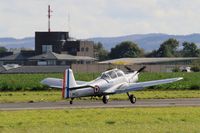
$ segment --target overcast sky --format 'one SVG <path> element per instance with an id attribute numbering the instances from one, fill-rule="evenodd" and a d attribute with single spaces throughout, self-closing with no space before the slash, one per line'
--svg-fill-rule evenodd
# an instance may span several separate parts
<path id="1" fill-rule="evenodd" d="M 154 33 L 183 34 L 200 33 L 200 0 L 0 0 L 0 37 L 12 37 L 21 38 L 29 36 L 34 36 L 34 31 L 47 31 L 47 8 L 49 3 L 53 11 L 51 25 L 52 31 L 68 31 L 70 26 L 71 36 L 78 38 L 103 37 L 118 36 L 132 34 Z M 67 19 L 70 18 L 70 21 Z"/>

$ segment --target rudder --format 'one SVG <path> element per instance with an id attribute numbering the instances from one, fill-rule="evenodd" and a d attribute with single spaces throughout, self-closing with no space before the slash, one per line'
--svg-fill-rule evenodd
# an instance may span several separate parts
<path id="1" fill-rule="evenodd" d="M 75 87 L 77 86 L 74 76 L 73 71 L 70 69 L 66 69 L 64 72 L 63 82 L 62 95 L 63 98 L 70 98 L 70 88 Z"/>

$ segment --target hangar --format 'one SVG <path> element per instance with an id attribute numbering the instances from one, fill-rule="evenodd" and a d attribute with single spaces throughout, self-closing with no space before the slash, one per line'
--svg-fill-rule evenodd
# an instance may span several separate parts
<path id="1" fill-rule="evenodd" d="M 43 65 L 47 66 L 45 65 L 63 65 L 80 64 L 90 64 L 96 60 L 97 59 L 87 56 L 75 56 L 67 54 L 58 54 L 53 52 L 50 52 L 46 53 L 39 55 L 29 58 L 30 63 L 31 62 L 33 62 L 36 64 L 34 65 L 39 65 L 39 66 Z"/>
<path id="2" fill-rule="evenodd" d="M 97 60 L 96 59 L 88 56 L 77 56 L 66 54 L 58 54 L 53 52 L 49 52 L 42 54 L 33 56 L 31 55 L 28 56 L 28 55 L 22 52 L 20 53 L 19 53 L 8 56 L 1 58 L 0 59 L 0 64 L 2 65 L 11 64 L 15 64 L 28 66 L 32 65 L 37 66 L 35 65 L 41 66 L 45 66 L 62 65 L 71 65 L 72 63 L 76 64 L 90 64 Z"/>
<path id="3" fill-rule="evenodd" d="M 162 65 L 160 64 L 165 65 L 190 65 L 193 61 L 200 60 L 200 58 L 194 57 L 190 57 L 186 58 L 122 58 L 110 60 L 99 62 L 101 64 L 112 64 L 127 65 L 131 65 L 135 64 L 140 65 Z"/>

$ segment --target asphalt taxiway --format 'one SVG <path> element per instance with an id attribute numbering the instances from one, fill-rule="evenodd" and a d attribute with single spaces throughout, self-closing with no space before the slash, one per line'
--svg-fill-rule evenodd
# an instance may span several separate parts
<path id="1" fill-rule="evenodd" d="M 131 108 L 138 107 L 162 107 L 181 106 L 200 106 L 200 98 L 188 98 L 186 99 L 149 99 L 139 100 L 134 104 L 132 104 L 128 101 L 110 101 L 106 104 L 103 104 L 102 101 L 97 101 L 91 100 L 93 101 L 86 100 L 88 101 L 74 100 L 74 101 L 72 105 L 69 104 L 69 101 L 49 102 L 44 102 L 24 103 L 0 103 L 0 110 L 37 110 L 56 109 L 69 109 L 88 108 L 120 108 L 127 107 Z"/>

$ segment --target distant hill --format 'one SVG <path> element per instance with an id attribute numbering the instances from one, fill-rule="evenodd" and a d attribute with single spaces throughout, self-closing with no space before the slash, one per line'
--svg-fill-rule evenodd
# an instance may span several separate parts
<path id="1" fill-rule="evenodd" d="M 34 37 L 28 37 L 21 39 L 10 38 L 12 37 L 8 38 L 0 38 L 0 46 L 3 46 L 7 48 L 7 49 L 12 48 L 23 48 L 21 47 L 25 48 L 29 48 L 34 49 L 35 47 L 35 41 Z"/>
<path id="2" fill-rule="evenodd" d="M 162 34 L 156 33 L 152 33 L 150 34 L 136 34 L 124 36 L 114 37 L 107 37 L 91 38 L 88 40 L 92 40 L 96 42 L 101 42 L 104 46 L 105 48 L 109 50 L 117 44 L 118 44 L 123 41 L 132 41 L 138 44 L 139 46 L 147 51 L 152 51 L 150 50 L 158 49 L 161 43 L 170 38 L 174 38 L 178 40 L 181 43 L 185 41 L 191 42 L 195 42 L 200 48 L 200 34 L 181 35 L 174 35 Z"/>
<path id="3" fill-rule="evenodd" d="M 114 37 L 104 37 L 90 38 L 87 40 L 91 40 L 95 42 L 101 42 L 107 50 L 109 50 L 117 44 L 118 44 L 123 41 L 132 41 L 138 44 L 139 46 L 140 47 L 147 51 L 152 51 L 150 50 L 158 49 L 161 43 L 166 40 L 170 38 L 174 38 L 178 40 L 181 43 L 185 41 L 192 42 L 196 43 L 200 48 L 200 34 L 181 35 L 172 35 L 156 33 L 152 33 L 150 34 L 136 34 L 124 36 Z M 35 41 L 34 43 L 34 37 L 29 37 L 21 39 L 9 38 L 0 38 L 0 46 L 4 46 L 7 48 L 22 48 L 20 47 L 29 48 L 34 48 Z"/>

